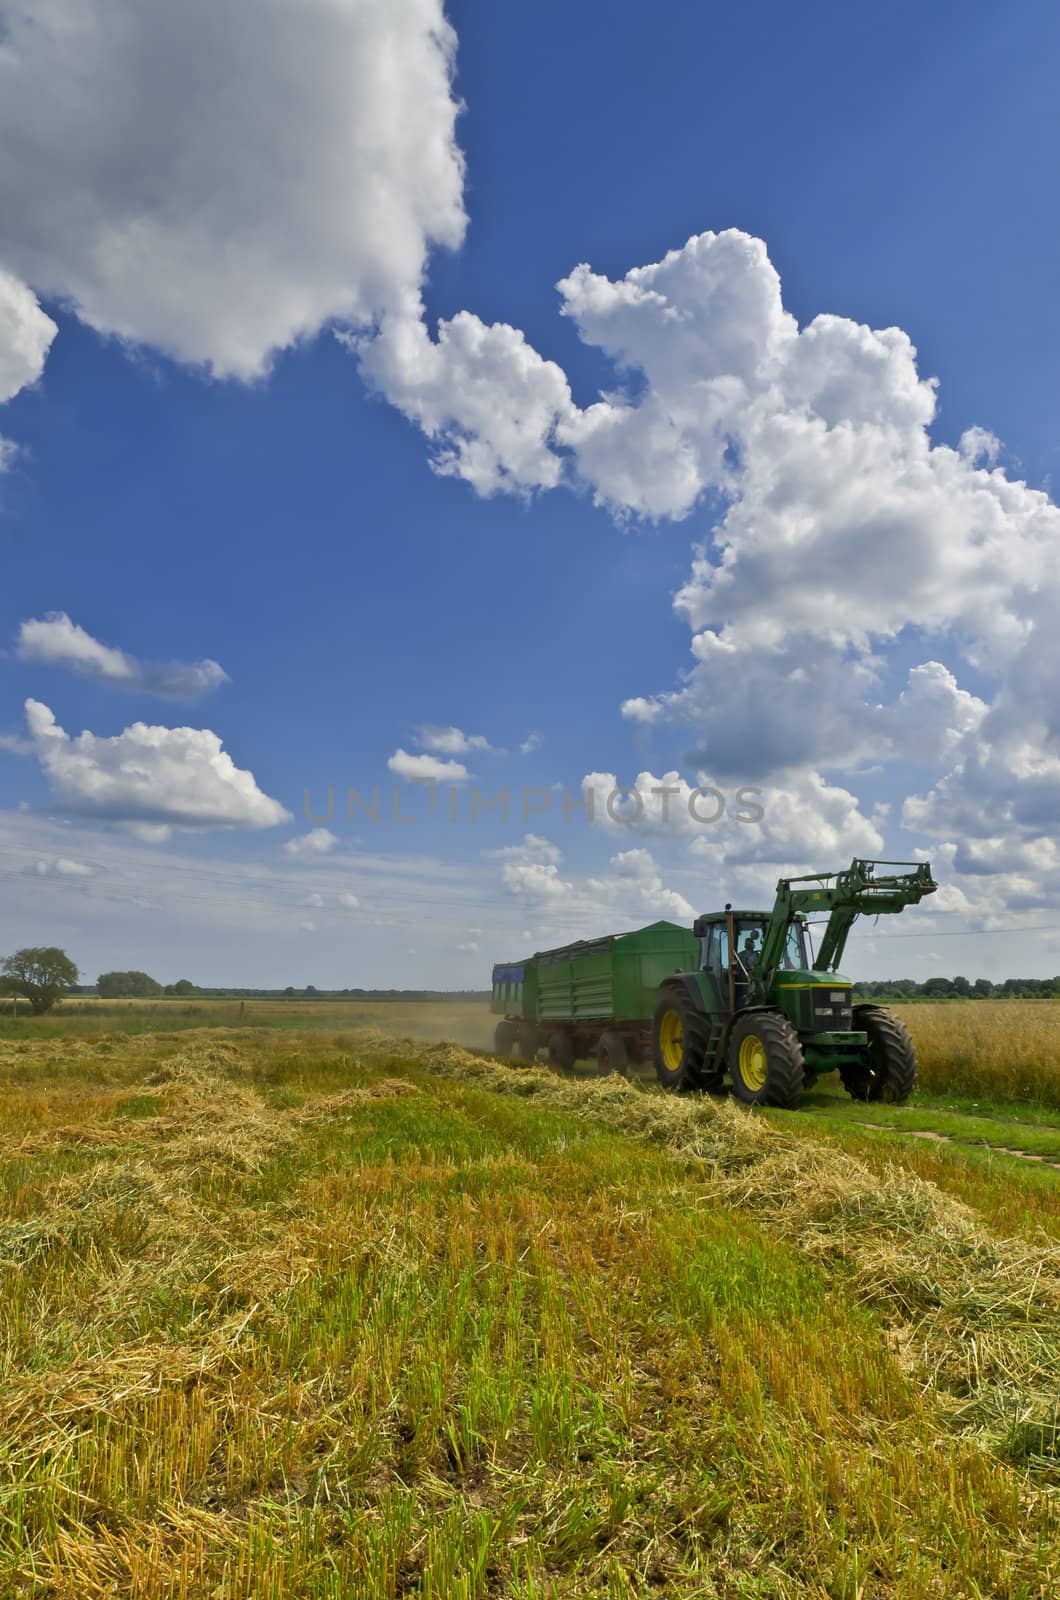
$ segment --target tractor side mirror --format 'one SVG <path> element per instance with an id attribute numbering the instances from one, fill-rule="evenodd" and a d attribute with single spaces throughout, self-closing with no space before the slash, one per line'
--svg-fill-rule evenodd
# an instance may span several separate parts
<path id="1" fill-rule="evenodd" d="M 693 923 L 692 930 L 694 937 L 703 937 L 707 930 L 707 919 L 703 916 L 698 916 Z"/>

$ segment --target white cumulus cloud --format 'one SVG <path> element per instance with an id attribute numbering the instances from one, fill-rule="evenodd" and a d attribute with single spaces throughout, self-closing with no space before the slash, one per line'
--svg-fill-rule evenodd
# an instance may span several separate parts
<path id="1" fill-rule="evenodd" d="M 572 410 L 567 378 L 556 364 L 542 359 L 519 331 L 505 324 L 487 325 L 467 311 L 439 325 L 437 340 L 432 340 L 422 319 L 422 308 L 416 296 L 401 315 L 384 318 L 378 336 L 369 340 L 350 340 L 350 347 L 358 354 L 363 377 L 421 428 L 435 446 L 431 464 L 440 475 L 463 478 L 482 495 L 556 487 L 564 477 L 564 464 L 551 446 L 557 419 Z"/>
<path id="2" fill-rule="evenodd" d="M 388 760 L 388 768 L 399 777 L 410 780 L 414 779 L 455 782 L 464 782 L 472 776 L 463 764 L 454 760 L 444 759 L 427 753 L 413 754 L 399 748 Z"/>
<path id="3" fill-rule="evenodd" d="M 642 847 L 617 853 L 609 861 L 614 873 L 611 878 L 589 878 L 588 887 L 590 891 L 613 897 L 625 904 L 635 906 L 638 914 L 657 919 L 690 920 L 695 913 L 689 901 L 678 892 L 664 887 L 660 871 L 650 852 Z"/>
<path id="4" fill-rule="evenodd" d="M 93 868 L 85 864 L 69 858 L 60 857 L 50 860 L 38 859 L 34 869 L 36 874 L 40 876 L 55 875 L 68 878 L 84 877 L 93 876 Z"/>
<path id="5" fill-rule="evenodd" d="M 206 694 L 228 681 L 227 675 L 216 661 L 206 659 L 196 662 L 145 662 L 117 648 L 102 644 L 63 612 L 51 612 L 40 618 L 26 619 L 20 627 L 16 648 L 18 659 L 41 664 L 64 667 L 89 677 L 133 691 L 149 693 L 177 700 L 191 700 Z"/>
<path id="6" fill-rule="evenodd" d="M 730 230 L 699 234 L 661 259 L 612 280 L 581 263 L 559 285 L 562 313 L 614 366 L 614 384 L 584 409 L 574 403 L 564 373 L 535 354 L 515 330 L 452 319 L 432 342 L 426 329 L 405 330 L 394 398 L 426 428 L 445 470 L 462 475 L 480 492 L 580 485 L 618 518 L 679 518 L 718 506 L 710 532 L 698 529 L 691 570 L 674 601 L 691 634 L 691 664 L 674 686 L 628 696 L 621 709 L 643 740 L 682 730 L 685 762 L 722 782 L 771 784 L 780 796 L 774 812 L 806 820 L 796 835 L 805 848 L 879 849 L 899 818 L 913 836 L 901 848 L 952 845 L 955 871 L 1018 857 L 1060 827 L 1060 594 L 1060 511 L 1047 494 L 1005 474 L 998 438 L 982 426 L 966 427 L 956 448 L 933 439 L 937 382 L 921 370 L 909 334 L 823 313 L 802 327 L 783 304 L 780 280 L 762 241 Z M 884 772 L 893 795 L 909 762 L 933 776 L 889 821 L 879 807 L 866 811 L 836 775 Z M 453 340 L 477 360 L 455 360 L 422 416 L 402 388 L 402 371 L 447 370 Z M 557 893 L 564 877 L 538 865 L 523 877 Z M 1024 892 L 1015 881 L 1001 885 L 1009 903 Z M 785 847 L 764 835 L 771 856 Z"/>
<path id="7" fill-rule="evenodd" d="M 439 726 L 431 724 L 423 724 L 416 731 L 416 741 L 423 749 L 449 756 L 465 754 L 476 750 L 487 751 L 492 748 L 487 738 L 481 735 L 468 735 L 455 726 Z"/>
<path id="8" fill-rule="evenodd" d="M 0 405 L 11 399 L 23 389 L 35 383 L 40 376 L 52 341 L 57 331 L 56 324 L 42 310 L 30 289 L 0 265 Z M 6 469 L 17 453 L 17 445 L 0 435 L 0 473 Z"/>
<path id="9" fill-rule="evenodd" d="M 610 873 L 580 875 L 561 871 L 562 853 L 555 843 L 528 833 L 520 844 L 487 853 L 501 863 L 501 884 L 508 894 L 527 906 L 557 917 L 555 943 L 561 943 L 575 932 L 584 937 L 665 918 L 685 921 L 693 915 L 692 905 L 682 894 L 666 886 L 651 852 L 640 847 L 620 852 L 610 858 Z"/>
<path id="10" fill-rule="evenodd" d="M 92 327 L 226 375 L 250 379 L 266 369 L 271 355 L 333 322 L 366 327 L 417 293 L 431 245 L 458 246 L 464 233 L 463 163 L 453 135 L 458 108 L 450 83 L 456 39 L 438 0 L 208 0 L 5 0 L 0 17 L 0 214 L 4 219 L 0 263 L 39 293 L 67 302 Z"/>
<path id="11" fill-rule="evenodd" d="M 9 272 L 0 268 L 0 404 L 12 399 L 20 390 L 35 383 L 42 373 L 49 348 L 57 331 L 56 324 L 41 309 L 33 293 Z"/>
<path id="12" fill-rule="evenodd" d="M 339 842 L 338 837 L 327 828 L 317 827 L 286 842 L 282 848 L 287 855 L 297 858 L 311 858 L 326 854 L 335 848 Z"/>
<path id="13" fill-rule="evenodd" d="M 33 750 L 58 806 L 68 812 L 123 822 L 175 825 L 187 828 L 232 827 L 264 828 L 292 820 L 282 804 L 263 793 L 250 772 L 236 767 L 216 734 L 207 729 L 173 728 L 135 723 L 116 736 L 102 737 L 86 731 L 73 738 L 59 726 L 50 708 L 31 698 L 25 704 L 28 731 Z"/>

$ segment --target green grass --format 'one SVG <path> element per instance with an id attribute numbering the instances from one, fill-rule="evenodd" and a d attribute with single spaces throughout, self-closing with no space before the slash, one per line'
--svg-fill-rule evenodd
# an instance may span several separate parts
<path id="1" fill-rule="evenodd" d="M 998 1217 L 1034 1192 L 1029 1175 L 992 1172 L 982 1211 L 922 1177 L 912 1162 L 945 1158 L 973 1192 L 987 1157 L 971 1146 L 929 1147 L 824 1108 L 782 1119 L 534 1070 L 511 1071 L 448 1046 L 268 1029 L 112 1040 L 64 1038 L 0 1045 L 0 1413 L 0 1594 L 182 1600 L 549 1597 L 828 1597 L 863 1600 L 1052 1595 L 1060 1576 L 1054 1401 L 1060 1322 L 1057 1264 L 1027 1230 L 997 1236 Z"/>

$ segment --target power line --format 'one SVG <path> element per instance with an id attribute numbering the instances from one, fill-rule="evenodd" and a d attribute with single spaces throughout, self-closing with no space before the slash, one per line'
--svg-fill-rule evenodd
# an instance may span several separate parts
<path id="1" fill-rule="evenodd" d="M 1021 927 L 1011 928 L 941 931 L 937 930 L 905 933 L 872 935 L 873 937 L 886 941 L 892 940 L 921 938 L 948 939 L 956 937 L 993 937 L 1001 935 L 1052 932 L 1060 932 L 1060 925 L 1027 925 Z M 816 923 L 811 926 L 824 926 L 824 923 Z"/>

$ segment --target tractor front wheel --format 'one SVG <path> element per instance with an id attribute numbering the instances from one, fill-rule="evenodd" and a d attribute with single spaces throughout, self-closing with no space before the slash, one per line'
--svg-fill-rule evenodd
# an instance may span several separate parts
<path id="1" fill-rule="evenodd" d="M 665 990 L 655 1010 L 652 1029 L 653 1060 L 658 1080 L 664 1088 L 685 1092 L 703 1087 L 702 1075 L 708 1027 L 707 1017 L 687 994 L 676 988 Z"/>
<path id="2" fill-rule="evenodd" d="M 864 1101 L 880 1101 L 898 1104 L 904 1103 L 915 1088 L 917 1080 L 917 1061 L 912 1039 L 903 1023 L 887 1008 L 863 1004 L 853 1009 L 853 1028 L 868 1034 L 868 1044 L 863 1060 L 839 1067 L 842 1082 L 853 1099 Z"/>
<path id="3" fill-rule="evenodd" d="M 803 1054 L 797 1033 L 787 1019 L 779 1013 L 757 1012 L 738 1019 L 731 1032 L 728 1053 L 728 1066 L 734 1094 L 746 1104 L 791 1108 L 798 1104 L 803 1091 L 805 1071 Z"/>

